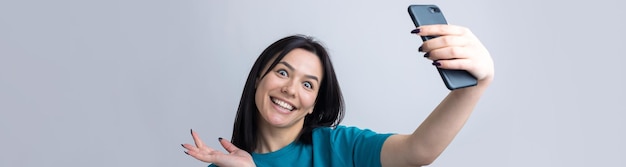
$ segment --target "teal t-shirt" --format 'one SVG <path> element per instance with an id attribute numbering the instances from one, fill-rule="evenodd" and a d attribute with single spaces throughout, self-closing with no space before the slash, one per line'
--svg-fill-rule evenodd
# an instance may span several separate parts
<path id="1" fill-rule="evenodd" d="M 257 167 L 292 167 L 296 166 L 301 167 L 324 167 L 335 166 L 348 167 L 353 166 L 360 167 L 365 166 L 372 167 L 381 166 L 380 155 L 383 143 L 392 134 L 379 134 L 367 129 L 361 129 L 354 127 L 348 127 L 339 125 L 335 128 L 325 127 L 315 128 L 312 133 L 312 144 L 303 144 L 298 142 L 294 142 L 277 151 L 263 154 L 252 153 L 253 159 Z M 211 164 L 209 167 L 215 166 Z"/>

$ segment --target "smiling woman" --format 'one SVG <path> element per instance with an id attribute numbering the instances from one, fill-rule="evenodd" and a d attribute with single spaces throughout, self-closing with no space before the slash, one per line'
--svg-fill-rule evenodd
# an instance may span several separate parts
<path id="1" fill-rule="evenodd" d="M 318 89 L 312 85 L 319 85 L 317 78 L 321 78 L 322 74 L 321 63 L 318 57 L 311 52 L 301 49 L 296 49 L 289 52 L 272 71 L 264 76 L 258 81 L 255 101 L 262 117 L 265 118 L 260 120 L 259 125 L 262 134 L 265 129 L 272 127 L 284 129 L 292 129 L 295 127 L 302 127 L 304 120 L 304 116 L 312 113 L 314 106 Z M 299 69 L 296 69 L 290 64 L 294 64 Z M 296 133 L 301 128 L 297 128 Z"/>
<path id="2" fill-rule="evenodd" d="M 195 144 L 183 144 L 187 154 L 203 162 L 214 163 L 210 166 L 372 166 L 420 166 L 432 163 L 447 146 L 462 127 L 482 94 L 493 78 L 493 65 L 490 55 L 480 42 L 470 31 L 463 27 L 444 25 L 422 26 L 412 32 L 422 36 L 441 36 L 423 43 L 421 49 L 430 54 L 429 58 L 439 63 L 432 63 L 440 68 L 469 70 L 479 81 L 479 85 L 452 91 L 420 126 L 411 134 L 383 134 L 364 129 L 339 125 L 344 116 L 344 106 L 343 99 L 331 60 L 324 47 L 310 37 L 299 35 L 286 37 L 275 42 L 265 49 L 257 59 L 247 78 L 235 120 L 233 131 L 232 143 L 220 138 L 220 143 L 229 153 L 225 154 L 205 145 L 195 132 L 191 131 Z"/>
<path id="3" fill-rule="evenodd" d="M 269 46 L 259 57 L 255 63 L 247 79 L 235 121 L 233 136 L 233 143 L 240 148 L 249 152 L 255 151 L 260 143 L 263 134 L 275 133 L 272 127 L 276 126 L 280 133 L 291 134 L 288 136 L 281 136 L 270 141 L 279 140 L 293 141 L 301 132 L 300 142 L 311 143 L 311 130 L 320 126 L 334 126 L 340 122 L 344 112 L 343 100 L 331 61 L 326 51 L 321 45 L 310 38 L 303 36 L 291 36 L 282 39 Z M 294 107 L 293 111 L 281 112 L 286 110 L 273 102 Z M 279 121 L 288 121 L 283 123 Z"/>

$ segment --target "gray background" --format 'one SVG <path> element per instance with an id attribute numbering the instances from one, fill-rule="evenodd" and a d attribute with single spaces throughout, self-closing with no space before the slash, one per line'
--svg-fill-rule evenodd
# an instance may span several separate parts
<path id="1" fill-rule="evenodd" d="M 417 36 L 409 34 L 413 27 L 406 10 L 409 4 L 436 4 L 441 7 L 450 23 L 470 27 L 489 49 L 496 64 L 496 79 L 479 104 L 468 123 L 454 141 L 431 166 L 626 166 L 625 88 L 626 80 L 623 51 L 626 27 L 623 20 L 625 3 L 615 0 L 541 1 L 537 0 L 517 1 L 480 0 L 470 1 L 360 1 L 355 0 L 337 1 L 217 1 L 205 0 L 183 1 L 122 0 L 96 1 L 15 1 L 1 0 L 0 5 L 0 166 L 203 166 L 207 165 L 183 154 L 180 144 L 192 142 L 188 132 L 191 127 L 210 145 L 218 148 L 217 137 L 230 138 L 233 120 L 246 76 L 255 59 L 265 47 L 279 38 L 298 33 L 314 36 L 327 46 L 334 62 L 347 105 L 347 115 L 343 124 L 382 132 L 411 133 L 447 93 L 435 69 L 417 51 L 420 41 Z"/>

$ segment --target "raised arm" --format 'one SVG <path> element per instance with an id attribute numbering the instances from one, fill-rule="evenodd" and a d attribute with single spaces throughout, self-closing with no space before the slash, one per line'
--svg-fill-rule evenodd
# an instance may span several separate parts
<path id="1" fill-rule="evenodd" d="M 425 42 L 420 48 L 420 50 L 427 53 L 429 59 L 434 60 L 433 65 L 446 69 L 460 69 L 467 70 L 478 79 L 478 85 L 471 87 L 454 90 L 439 104 L 419 127 L 411 135 L 393 135 L 386 140 L 383 146 L 381 154 L 381 161 L 384 166 L 421 166 L 430 164 L 436 159 L 451 142 L 465 124 L 483 93 L 490 84 L 494 76 L 494 71 L 493 62 L 488 51 L 474 35 L 469 29 L 463 27 L 451 25 L 430 25 L 420 27 L 416 30 L 418 35 L 423 36 L 441 36 Z"/>

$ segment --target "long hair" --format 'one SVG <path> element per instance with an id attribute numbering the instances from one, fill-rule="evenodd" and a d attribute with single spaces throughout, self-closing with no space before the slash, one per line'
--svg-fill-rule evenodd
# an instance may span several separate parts
<path id="1" fill-rule="evenodd" d="M 303 128 L 297 140 L 305 144 L 312 144 L 312 130 L 317 127 L 335 127 L 342 121 L 344 114 L 344 103 L 343 98 L 335 73 L 332 63 L 326 50 L 322 45 L 311 38 L 303 35 L 293 35 L 281 39 L 275 42 L 265 49 L 257 59 L 254 64 L 247 78 L 240 101 L 235 120 L 233 130 L 232 143 L 239 148 L 248 152 L 252 152 L 257 148 L 258 131 L 257 126 L 258 124 L 259 112 L 255 102 L 256 85 L 257 79 L 261 79 L 273 69 L 287 53 L 297 48 L 305 49 L 313 53 L 319 57 L 322 63 L 323 71 L 323 76 L 316 100 L 316 102 L 312 113 L 305 116 Z M 265 71 L 262 71 L 264 67 L 269 64 L 269 68 Z M 272 62 L 269 61 L 276 57 Z"/>

